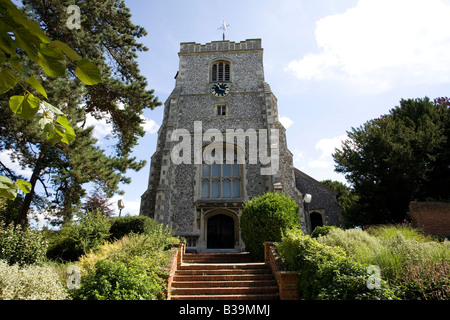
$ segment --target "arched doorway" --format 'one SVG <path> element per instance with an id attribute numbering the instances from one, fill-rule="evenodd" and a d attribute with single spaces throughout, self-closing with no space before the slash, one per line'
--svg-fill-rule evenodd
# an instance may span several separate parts
<path id="1" fill-rule="evenodd" d="M 318 226 L 323 226 L 323 221 L 322 216 L 320 213 L 316 212 L 312 212 L 310 215 L 311 227 L 311 232 Z"/>
<path id="2" fill-rule="evenodd" d="M 218 214 L 211 217 L 207 220 L 207 249 L 225 249 L 234 248 L 234 240 L 235 236 L 234 233 L 235 225 L 234 219 L 230 216 L 222 214 Z"/>

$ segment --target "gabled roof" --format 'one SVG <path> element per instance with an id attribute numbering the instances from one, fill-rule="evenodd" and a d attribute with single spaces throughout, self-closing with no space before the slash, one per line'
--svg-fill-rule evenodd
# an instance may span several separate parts
<path id="1" fill-rule="evenodd" d="M 336 195 L 339 193 L 322 183 L 315 179 L 303 172 L 296 168 L 294 168 L 294 171 L 297 175 L 297 173 L 303 177 L 303 178 L 307 179 L 311 182 L 335 194 Z"/>

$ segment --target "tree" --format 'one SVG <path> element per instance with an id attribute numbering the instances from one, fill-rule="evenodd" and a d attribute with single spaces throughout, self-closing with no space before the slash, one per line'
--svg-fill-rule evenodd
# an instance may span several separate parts
<path id="1" fill-rule="evenodd" d="M 83 208 L 86 212 L 87 213 L 91 211 L 100 213 L 104 216 L 111 217 L 113 210 L 111 207 L 112 204 L 106 196 L 106 194 L 99 188 L 95 188 L 87 198 L 84 204 Z"/>
<path id="2" fill-rule="evenodd" d="M 261 196 L 256 197 L 244 203 L 240 219 L 240 223 L 241 235 L 247 249 L 257 260 L 264 260 L 264 249 L 263 242 L 270 241 L 276 242 L 282 240 L 282 234 L 288 229 L 300 227 L 300 217 L 299 208 L 295 201 L 283 194 L 273 193 L 267 193 Z"/>
<path id="3" fill-rule="evenodd" d="M 63 42 L 59 41 L 51 41 L 35 22 L 29 19 L 9 0 L 1 0 L 0 5 L 0 94 L 7 92 L 18 84 L 23 88 L 23 95 L 14 95 L 9 98 L 9 106 L 11 111 L 21 118 L 27 120 L 32 118 L 41 110 L 39 123 L 43 131 L 47 133 L 47 137 L 53 144 L 61 141 L 68 144 L 74 139 L 75 135 L 71 125 L 62 111 L 49 103 L 46 91 L 38 77 L 31 73 L 26 62 L 21 58 L 25 53 L 27 58 L 42 68 L 47 76 L 60 76 L 64 74 L 67 63 L 73 63 L 75 67 L 75 74 L 80 80 L 89 85 L 95 84 L 101 81 L 101 76 L 97 67 L 88 60 L 84 59 Z M 15 199 L 18 187 L 25 193 L 29 193 L 33 190 L 30 183 L 20 179 L 14 182 L 5 176 L 0 176 L 0 197 Z M 45 100 L 43 101 L 32 93 L 42 96 Z M 0 163 L 9 174 L 13 175 L 4 165 Z"/>
<path id="4" fill-rule="evenodd" d="M 355 192 L 358 196 L 359 215 L 358 219 L 361 224 L 370 224 L 392 222 L 401 222 L 406 218 L 410 201 L 417 200 L 450 200 L 450 190 L 448 186 L 450 182 L 450 121 L 449 98 L 436 99 L 433 103 L 428 97 L 421 99 L 400 100 L 400 105 L 392 109 L 388 114 L 369 121 L 359 128 L 354 128 L 347 133 L 349 138 L 343 142 L 341 149 L 337 149 L 333 156 L 336 163 L 336 172 L 346 173 L 346 178 L 352 185 Z"/>
<path id="5" fill-rule="evenodd" d="M 65 25 L 70 15 L 65 12 L 72 1 L 48 1 L 24 0 L 24 4 L 27 12 L 40 22 L 40 27 L 51 38 L 62 42 L 75 49 L 78 55 L 86 57 L 94 62 L 102 72 L 102 83 L 91 86 L 84 86 L 75 76 L 77 68 L 68 65 L 65 79 L 56 79 L 52 77 L 42 77 L 40 70 L 29 69 L 41 78 L 44 85 L 48 89 L 47 96 L 53 101 L 58 101 L 70 122 L 77 125 L 73 128 L 77 138 L 68 145 L 60 143 L 50 144 L 32 124 L 35 120 L 14 119 L 2 109 L 6 116 L 1 118 L 0 133 L 1 137 L 0 150 L 15 150 L 10 156 L 19 163 L 22 168 L 31 168 L 32 172 L 31 180 L 32 192 L 27 194 L 18 219 L 24 221 L 32 200 L 35 204 L 41 198 L 33 192 L 37 182 L 43 185 L 46 193 L 47 205 L 51 205 L 58 210 L 60 215 L 69 219 L 81 204 L 81 200 L 85 195 L 83 184 L 91 182 L 100 187 L 110 197 L 115 193 L 120 193 L 119 183 L 129 183 L 130 179 L 125 176 L 127 170 L 139 170 L 145 165 L 145 161 L 138 161 L 130 154 L 139 137 L 145 135 L 142 125 L 145 120 L 141 116 L 145 108 L 153 108 L 161 104 L 153 95 L 153 90 L 146 90 L 146 79 L 140 74 L 136 60 L 136 52 L 148 50 L 135 40 L 147 34 L 144 29 L 131 23 L 129 10 L 122 1 L 116 0 L 80 2 L 81 29 L 70 29 Z M 105 118 L 113 127 L 113 137 L 118 140 L 111 155 L 106 155 L 104 151 L 95 145 L 96 141 L 92 136 L 93 127 L 86 127 L 87 116 L 92 116 L 98 119 Z M 27 59 L 27 55 L 22 52 L 21 58 Z M 0 170 L 7 173 L 7 169 L 0 166 Z"/>

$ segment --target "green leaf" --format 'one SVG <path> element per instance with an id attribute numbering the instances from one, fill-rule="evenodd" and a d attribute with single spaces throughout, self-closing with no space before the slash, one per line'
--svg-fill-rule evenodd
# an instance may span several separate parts
<path id="1" fill-rule="evenodd" d="M 8 91 L 14 87 L 16 85 L 17 81 L 15 74 L 9 69 L 7 68 L 3 68 L 0 72 L 0 94 L 2 94 Z"/>
<path id="2" fill-rule="evenodd" d="M 64 115 L 64 113 L 59 109 L 49 103 L 45 101 L 43 101 L 43 104 L 45 108 L 53 113 L 53 114 L 58 115 Z"/>
<path id="3" fill-rule="evenodd" d="M 28 30 L 24 29 L 18 29 L 14 32 L 17 47 L 26 52 L 29 58 L 30 58 L 35 61 L 36 61 L 38 52 L 40 47 L 40 43 L 39 39 L 31 34 Z"/>
<path id="4" fill-rule="evenodd" d="M 16 46 L 13 39 L 12 39 L 8 33 L 7 34 L 5 30 L 2 25 L 0 28 L 0 49 L 6 53 L 10 54 L 14 54 L 16 51 Z"/>
<path id="5" fill-rule="evenodd" d="M 64 53 L 71 59 L 77 61 L 82 59 L 83 58 L 65 43 L 58 40 L 54 40 L 49 44 L 49 48 L 57 48 L 61 50 Z"/>
<path id="6" fill-rule="evenodd" d="M 53 77 L 64 76 L 66 71 L 66 66 L 65 57 L 63 53 L 58 49 L 49 49 L 47 45 L 42 46 L 37 55 L 37 62 L 44 70 L 46 74 Z"/>
<path id="7" fill-rule="evenodd" d="M 18 72 L 23 73 L 24 69 L 24 67 L 21 63 L 20 58 L 18 54 L 12 54 L 8 61 Z"/>
<path id="8" fill-rule="evenodd" d="M 38 111 L 39 107 L 40 100 L 31 94 L 27 94 L 24 96 L 11 96 L 9 103 L 11 109 L 15 114 L 24 119 L 27 120 L 31 119 Z"/>
<path id="9" fill-rule="evenodd" d="M 8 198 L 9 199 L 13 200 L 16 198 L 17 194 L 17 187 L 16 183 L 15 183 L 5 176 L 0 176 L 0 197 Z"/>
<path id="10" fill-rule="evenodd" d="M 68 144 L 75 139 L 76 136 L 74 131 L 70 123 L 65 116 L 58 116 L 57 121 L 57 122 L 63 126 L 65 130 L 64 134 L 62 138 L 62 142 Z M 58 131 L 56 128 L 56 127 L 54 128 Z"/>
<path id="11" fill-rule="evenodd" d="M 28 182 L 21 179 L 18 179 L 16 182 L 18 188 L 26 194 L 30 192 L 31 192 L 32 187 L 31 183 Z"/>
<path id="12" fill-rule="evenodd" d="M 101 76 L 101 74 L 97 66 L 87 59 L 84 58 L 76 62 L 77 68 L 76 66 L 75 72 L 78 78 L 84 83 L 88 85 L 94 85 L 101 82 L 102 81 Z"/>
<path id="13" fill-rule="evenodd" d="M 34 76 L 31 76 L 25 81 L 29 84 L 37 91 L 47 99 L 48 98 L 46 92 L 44 88 L 41 84 Z"/>

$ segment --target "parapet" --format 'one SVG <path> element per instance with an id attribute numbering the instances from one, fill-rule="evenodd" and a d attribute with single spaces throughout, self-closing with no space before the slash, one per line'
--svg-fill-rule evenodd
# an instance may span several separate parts
<path id="1" fill-rule="evenodd" d="M 196 53 L 201 52 L 208 52 L 227 51 L 250 50 L 262 50 L 261 39 L 249 39 L 237 43 L 228 40 L 222 41 L 213 41 L 210 43 L 203 44 L 192 42 L 186 42 L 180 44 L 180 54 Z"/>

